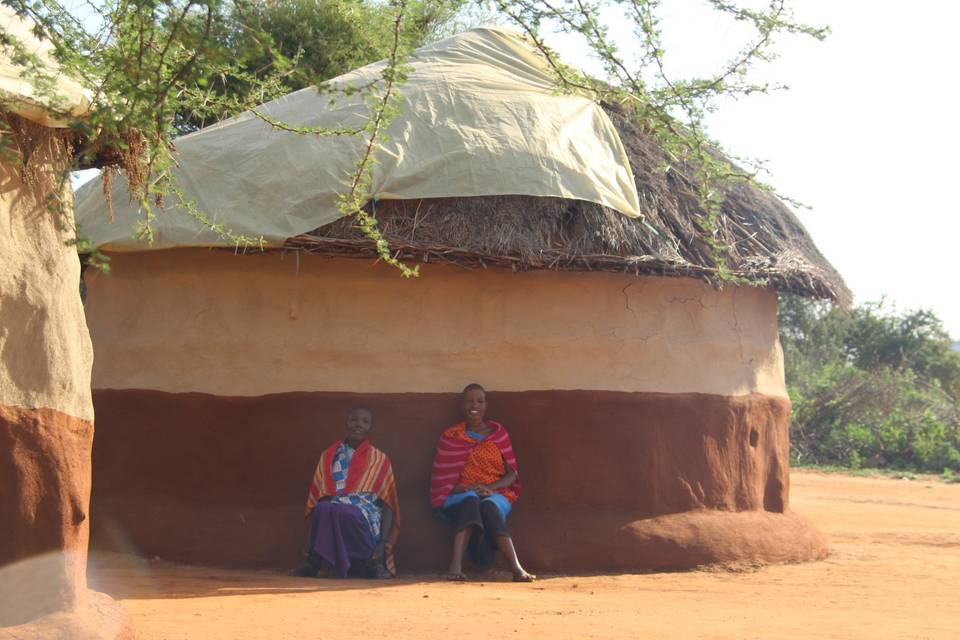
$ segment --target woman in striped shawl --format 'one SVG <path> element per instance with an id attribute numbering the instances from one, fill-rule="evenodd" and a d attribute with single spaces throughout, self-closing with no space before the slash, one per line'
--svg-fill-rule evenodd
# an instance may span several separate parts
<path id="1" fill-rule="evenodd" d="M 309 519 L 308 551 L 305 562 L 292 572 L 294 576 L 315 577 L 325 561 L 336 577 L 346 577 L 351 565 L 357 562 L 364 564 L 373 577 L 388 578 L 396 575 L 393 548 L 399 533 L 399 506 L 397 490 L 390 460 L 384 453 L 370 444 L 367 437 L 373 425 L 373 412 L 364 406 L 350 410 L 346 424 L 346 438 L 334 443 L 321 455 L 307 499 L 305 517 Z"/>
<path id="2" fill-rule="evenodd" d="M 456 529 L 448 578 L 454 580 L 466 580 L 462 566 L 464 553 L 469 549 L 472 559 L 483 567 L 493 564 L 495 550 L 499 549 L 509 561 L 515 581 L 530 582 L 536 578 L 521 566 L 505 521 L 519 495 L 520 487 L 517 463 L 507 431 L 500 423 L 485 419 L 486 397 L 484 387 L 474 383 L 464 388 L 461 405 L 464 420 L 444 431 L 437 446 L 431 474 L 430 501 L 439 517 L 454 524 Z"/>

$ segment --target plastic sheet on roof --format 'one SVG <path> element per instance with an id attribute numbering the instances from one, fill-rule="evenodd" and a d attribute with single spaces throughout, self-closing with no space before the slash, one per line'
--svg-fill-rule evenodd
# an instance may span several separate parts
<path id="1" fill-rule="evenodd" d="M 379 200 L 504 195 L 548 196 L 597 202 L 630 216 L 639 216 L 639 204 L 631 168 L 618 134 L 600 106 L 583 96 L 556 94 L 554 78 L 545 60 L 521 34 L 495 27 L 472 30 L 416 50 L 410 61 L 414 69 L 400 89 L 402 109 L 388 130 L 389 140 L 378 148 L 370 194 Z M 187 197 L 207 216 L 238 234 L 263 238 L 268 246 L 281 246 L 287 238 L 308 232 L 338 219 L 337 194 L 343 193 L 365 145 L 361 138 L 306 135 L 277 130 L 250 112 L 178 139 L 178 180 Z M 130 198 L 122 179 L 113 180 L 113 221 L 108 213 L 99 178 L 77 192 L 77 219 L 82 233 L 101 249 L 135 251 L 183 246 L 229 246 L 225 242 L 168 201 L 153 223 L 154 244 L 132 238 L 143 213 Z M 331 92 L 320 94 L 310 87 L 261 106 L 260 111 L 279 121 L 301 127 L 353 127 L 362 125 L 370 113 L 361 96 L 336 91 L 378 81 L 385 65 L 381 61 L 330 81 Z"/>

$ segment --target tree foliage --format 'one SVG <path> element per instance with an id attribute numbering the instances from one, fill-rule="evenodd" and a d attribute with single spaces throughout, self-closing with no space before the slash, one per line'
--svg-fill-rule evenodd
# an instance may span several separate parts
<path id="1" fill-rule="evenodd" d="M 951 340 L 938 317 L 929 310 L 895 312 L 882 303 L 865 303 L 848 312 L 786 294 L 780 298 L 779 315 L 787 383 L 794 407 L 791 431 L 793 454 L 800 462 L 909 469 L 940 472 L 946 469 L 960 472 L 960 353 L 953 350 Z"/>
<path id="2" fill-rule="evenodd" d="M 178 133 L 186 133 L 303 88 L 322 85 L 325 81 L 369 63 L 390 57 L 392 50 L 395 15 L 383 6 L 366 0 L 281 0 L 269 3 L 245 1 L 224 6 L 205 42 L 197 42 L 194 46 L 209 51 L 208 62 L 196 67 L 190 82 L 184 82 L 184 100 L 173 125 Z M 435 37 L 455 15 L 457 2 L 407 2 L 405 21 L 400 35 L 404 49 L 412 49 Z M 194 23 L 203 19 L 200 15 L 193 15 Z"/>

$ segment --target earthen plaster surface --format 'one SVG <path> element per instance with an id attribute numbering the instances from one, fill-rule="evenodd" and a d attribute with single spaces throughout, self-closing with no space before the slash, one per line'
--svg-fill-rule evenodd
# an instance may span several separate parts
<path id="1" fill-rule="evenodd" d="M 221 251 L 182 250 L 112 255 L 113 274 L 88 276 L 87 317 L 96 351 L 93 388 L 134 389 L 253 396 L 289 391 L 402 392 L 451 392 L 476 379 L 500 391 L 567 389 L 741 395 L 756 393 L 786 398 L 776 320 L 776 297 L 771 289 L 729 286 L 721 291 L 695 279 L 639 277 L 626 274 L 476 270 L 426 263 L 421 278 L 404 281 L 394 269 L 365 261 L 279 254 L 244 256 Z"/>
<path id="2" fill-rule="evenodd" d="M 789 400 L 775 397 L 553 390 L 530 392 L 490 392 L 488 415 L 509 428 L 523 487 L 507 525 L 531 570 L 578 571 L 693 566 L 710 562 L 755 559 L 794 561 L 821 556 L 825 544 L 812 526 L 789 515 Z M 459 419 L 458 393 L 370 394 L 323 392 L 225 398 L 196 393 L 178 394 L 140 390 L 97 390 L 94 395 L 98 419 L 95 439 L 92 546 L 202 564 L 288 569 L 298 563 L 307 531 L 302 512 L 319 453 L 344 433 L 344 418 L 351 406 L 369 406 L 377 416 L 370 440 L 390 456 L 396 474 L 402 524 L 396 557 L 402 571 L 442 571 L 453 531 L 434 517 L 428 499 L 431 463 L 439 433 Z"/>
<path id="3" fill-rule="evenodd" d="M 93 353 L 79 293 L 80 266 L 75 247 L 68 245 L 70 222 L 56 219 L 48 209 L 41 189 L 23 184 L 17 165 L 4 161 L 0 166 L 0 320 L 0 405 L 30 409 L 48 408 L 86 420 L 93 419 L 93 409 L 90 391 L 90 375 Z M 33 151 L 31 166 L 35 172 L 52 171 L 51 165 L 46 165 L 37 157 L 53 156 L 55 146 L 49 141 Z"/>

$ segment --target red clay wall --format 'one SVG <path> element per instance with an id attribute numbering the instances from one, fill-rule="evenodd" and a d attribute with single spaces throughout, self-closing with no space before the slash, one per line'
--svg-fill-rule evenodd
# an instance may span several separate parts
<path id="1" fill-rule="evenodd" d="M 823 539 L 795 516 L 785 514 L 788 492 L 788 401 L 775 397 L 573 391 L 490 393 L 490 414 L 509 428 L 519 460 L 524 490 L 510 523 L 522 556 L 534 570 L 592 570 L 651 567 L 682 567 L 713 561 L 753 559 L 807 559 L 823 553 Z M 439 571 L 446 565 L 450 532 L 431 517 L 426 495 L 433 447 L 442 429 L 457 418 L 456 394 L 384 394 L 290 393 L 248 398 L 126 390 L 94 392 L 99 427 L 94 447 L 93 545 L 189 562 L 282 569 L 294 566 L 305 534 L 301 511 L 318 453 L 342 433 L 343 416 L 352 405 L 369 404 L 377 415 L 372 440 L 391 456 L 398 478 L 404 524 L 397 557 L 402 571 Z"/>

